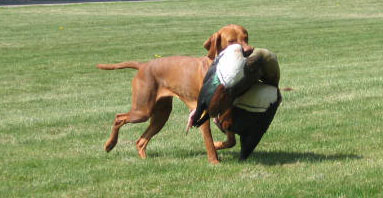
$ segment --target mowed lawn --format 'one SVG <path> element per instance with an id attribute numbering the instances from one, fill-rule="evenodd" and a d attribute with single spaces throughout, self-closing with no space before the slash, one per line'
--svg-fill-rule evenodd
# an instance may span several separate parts
<path id="1" fill-rule="evenodd" d="M 378 0 L 313 0 L 291 1 L 274 0 L 214 1 L 184 1 L 125 2 L 21 7 L 0 7 L 0 197 L 293 197 L 383 197 L 383 3 Z M 180 55 L 201 56 L 207 54 L 202 42 L 221 27 L 232 23 L 242 25 L 248 29 L 251 45 L 272 50 L 278 55 L 281 69 L 281 87 L 291 87 L 294 91 L 282 92 L 283 102 L 270 128 L 254 152 L 246 162 L 238 162 L 240 146 L 218 152 L 221 163 L 215 166 L 208 163 L 203 140 L 199 131 L 195 128 L 186 135 L 184 131 L 189 111 L 180 100 L 174 99 L 173 112 L 166 126 L 148 145 L 146 160 L 141 160 L 136 153 L 135 142 L 146 128 L 147 123 L 123 126 L 118 145 L 110 154 L 103 151 L 103 144 L 109 136 L 115 114 L 129 111 L 131 96 L 131 80 L 137 71 L 129 69 L 113 71 L 101 71 L 94 66 L 98 63 L 114 63 L 129 60 L 147 61 L 158 56 Z M 214 140 L 224 140 L 225 136 L 213 126 Z"/>

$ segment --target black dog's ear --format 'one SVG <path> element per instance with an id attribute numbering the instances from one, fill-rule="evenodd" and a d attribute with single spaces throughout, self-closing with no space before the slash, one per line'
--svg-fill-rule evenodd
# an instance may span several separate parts
<path id="1" fill-rule="evenodd" d="M 213 60 L 217 55 L 221 47 L 219 46 L 221 45 L 220 43 L 221 37 L 219 33 L 217 32 L 216 32 L 208 39 L 204 42 L 204 48 L 209 51 L 208 52 L 207 56 L 211 59 Z"/>

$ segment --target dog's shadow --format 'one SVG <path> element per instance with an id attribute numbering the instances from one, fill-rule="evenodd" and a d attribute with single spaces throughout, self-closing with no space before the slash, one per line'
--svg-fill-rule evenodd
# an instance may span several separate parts
<path id="1" fill-rule="evenodd" d="M 261 164 L 269 166 L 281 165 L 288 164 L 292 164 L 300 162 L 317 163 L 328 161 L 338 161 L 355 160 L 362 159 L 363 157 L 362 155 L 338 153 L 334 154 L 320 154 L 312 152 L 298 152 L 276 151 L 255 151 L 245 160 L 239 163 L 257 164 Z M 206 152 L 202 150 L 201 151 L 189 150 L 184 150 L 182 151 L 171 153 L 151 151 L 149 155 L 152 157 L 168 157 L 170 156 L 176 158 L 188 158 L 195 157 L 206 156 Z M 239 159 L 239 151 L 226 151 L 222 152 L 218 151 L 220 158 L 221 163 L 238 163 Z"/>
<path id="2" fill-rule="evenodd" d="M 245 163 L 253 163 L 257 164 L 257 163 L 270 166 L 287 164 L 291 164 L 299 162 L 303 162 L 318 163 L 326 161 L 338 161 L 353 160 L 362 159 L 363 156 L 352 154 L 344 154 L 340 153 L 334 154 L 319 154 L 312 152 L 297 152 L 275 151 L 256 151 L 251 154 L 247 160 L 240 162 Z M 239 153 L 237 152 L 231 151 L 227 154 L 232 155 L 233 159 L 239 159 Z"/>

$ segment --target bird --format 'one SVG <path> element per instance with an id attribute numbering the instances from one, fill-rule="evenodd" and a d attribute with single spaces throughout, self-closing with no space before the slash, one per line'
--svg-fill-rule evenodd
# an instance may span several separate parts
<path id="1" fill-rule="evenodd" d="M 214 117 L 219 113 L 219 109 L 220 105 L 228 104 L 229 106 L 232 102 L 231 98 L 224 92 L 229 89 L 235 85 L 244 78 L 244 67 L 246 63 L 247 58 L 244 57 L 244 53 L 241 45 L 237 44 L 230 45 L 216 57 L 203 80 L 203 85 L 200 91 L 197 102 L 197 108 L 190 113 L 189 119 L 187 127 L 187 131 L 193 126 L 197 127 L 201 126 L 204 122 L 210 118 L 210 116 Z M 212 107 L 211 104 L 215 104 L 215 108 Z"/>
<path id="2" fill-rule="evenodd" d="M 253 53 L 248 57 L 245 67 L 245 77 L 238 83 L 229 89 L 232 94 L 236 96 L 232 102 L 232 106 L 223 113 L 217 116 L 215 122 L 220 130 L 225 133 L 229 131 L 239 135 L 241 147 L 240 156 L 240 161 L 247 159 L 256 147 L 268 129 L 273 120 L 278 108 L 282 101 L 282 98 L 279 87 L 280 73 L 277 56 L 272 52 L 266 49 L 255 49 Z"/>
<path id="3" fill-rule="evenodd" d="M 229 51 L 228 54 L 220 54 L 212 65 L 204 79 L 204 83 L 199 95 L 196 110 L 192 111 L 189 116 L 188 129 L 193 126 L 198 127 L 211 117 L 216 116 L 215 122 L 220 130 L 225 133 L 230 131 L 240 136 L 241 149 L 240 154 L 240 160 L 246 160 L 256 147 L 268 129 L 273 120 L 279 106 L 281 104 L 282 98 L 279 87 L 280 73 L 279 65 L 277 57 L 274 53 L 266 49 L 254 49 L 252 54 L 247 58 L 245 64 L 237 64 L 231 56 Z M 232 76 L 220 81 L 220 71 L 218 66 L 234 67 L 231 73 L 224 73 L 225 76 Z M 231 82 L 231 84 L 225 84 L 225 82 Z"/>

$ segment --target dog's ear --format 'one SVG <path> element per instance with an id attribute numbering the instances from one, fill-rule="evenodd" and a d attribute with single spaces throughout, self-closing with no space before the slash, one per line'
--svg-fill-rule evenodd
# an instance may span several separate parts
<path id="1" fill-rule="evenodd" d="M 204 46 L 205 49 L 208 50 L 208 54 L 207 55 L 210 59 L 214 59 L 217 55 L 220 48 L 221 42 L 221 38 L 220 33 L 216 32 L 210 38 L 205 41 Z"/>

